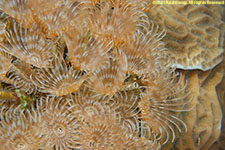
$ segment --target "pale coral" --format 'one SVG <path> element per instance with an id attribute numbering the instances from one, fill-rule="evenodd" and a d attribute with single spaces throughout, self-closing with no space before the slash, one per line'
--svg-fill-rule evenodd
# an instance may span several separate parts
<path id="1" fill-rule="evenodd" d="M 189 81 L 188 87 L 187 88 L 192 91 L 191 95 L 193 99 L 190 106 L 195 106 L 193 111 L 189 112 L 184 115 L 183 119 L 186 123 L 188 128 L 188 132 L 184 135 L 178 139 L 175 148 L 180 149 L 208 149 L 217 139 L 220 136 L 222 124 L 222 112 L 218 97 L 216 90 L 217 85 L 221 82 L 224 75 L 224 66 L 220 64 L 212 70 L 207 71 L 205 72 L 201 71 L 197 71 L 187 72 L 183 71 Z M 172 145 L 168 145 L 165 149 L 168 149 Z M 183 141 L 187 141 L 184 144 Z"/>
<path id="2" fill-rule="evenodd" d="M 225 30 L 224 22 L 220 19 L 222 18 L 219 10 L 220 6 L 214 5 L 197 5 L 162 5 L 149 11 L 149 15 L 152 20 L 160 25 L 161 30 L 166 30 L 167 34 L 165 38 L 161 41 L 165 42 L 165 46 L 170 52 L 169 54 L 173 61 L 173 65 L 178 68 L 183 69 L 200 69 L 204 71 L 211 69 L 222 61 L 223 57 L 223 52 L 224 28 Z"/>

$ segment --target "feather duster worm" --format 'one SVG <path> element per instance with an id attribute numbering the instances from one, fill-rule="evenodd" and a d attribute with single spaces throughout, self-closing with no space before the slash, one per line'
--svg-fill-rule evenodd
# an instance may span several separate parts
<path id="1" fill-rule="evenodd" d="M 50 38 L 54 38 L 58 36 L 58 35 L 62 35 L 63 33 L 68 32 L 72 28 L 78 28 L 82 27 L 83 23 L 82 22 L 86 15 L 85 11 L 81 11 L 84 9 L 82 9 L 83 3 L 77 2 L 79 1 L 70 0 L 66 0 L 65 3 L 56 8 L 55 8 L 53 12 L 48 13 L 45 15 L 35 12 L 34 13 L 34 17 L 35 21 L 45 34 Z"/>
<path id="2" fill-rule="evenodd" d="M 4 52 L 0 52 L 0 80 L 4 80 L 3 79 L 5 76 L 10 67 L 11 63 L 11 59 L 9 55 L 5 54 Z"/>
<path id="3" fill-rule="evenodd" d="M 59 57 L 62 56 L 60 57 L 64 56 L 65 52 L 66 46 L 65 40 L 61 37 L 57 37 L 57 42 L 53 45 L 52 52 L 55 54 Z M 56 40 L 54 39 L 48 39 L 53 42 L 54 41 Z"/>
<path id="4" fill-rule="evenodd" d="M 127 61 L 126 56 L 122 53 L 120 49 L 114 48 L 111 54 L 109 54 L 109 58 L 107 63 L 103 65 L 98 69 L 93 71 L 93 73 L 88 82 L 88 85 L 92 90 L 101 95 L 109 95 L 111 96 L 119 90 L 123 83 L 126 77 L 127 67 Z"/>
<path id="5" fill-rule="evenodd" d="M 25 111 L 20 109 L 20 106 L 19 106 L 15 108 L 10 108 L 7 110 L 1 107 L 0 135 L 1 134 L 0 138 L 1 150 L 31 150 L 44 149 L 48 148 L 48 141 L 43 129 L 44 129 L 42 125 L 41 124 L 41 119 L 34 109 L 30 110 L 32 111 L 27 110 Z"/>
<path id="6" fill-rule="evenodd" d="M 86 78 L 87 77 L 87 73 L 85 76 L 83 72 L 76 70 L 75 70 L 71 67 L 67 67 L 65 61 L 59 58 L 55 58 L 53 62 L 53 67 L 44 69 L 46 68 L 36 70 L 36 75 L 32 76 L 31 77 L 32 83 L 36 85 L 39 89 L 39 91 L 45 93 L 49 93 L 52 95 L 57 96 L 61 96 L 69 94 L 74 92 L 78 90 Z"/>
<path id="7" fill-rule="evenodd" d="M 84 116 L 85 120 L 81 130 L 80 141 L 80 149 L 85 149 L 101 150 L 105 149 L 110 150 L 115 150 L 115 149 L 119 150 L 121 149 L 121 145 L 126 142 L 126 130 L 120 123 L 117 119 L 115 115 L 116 113 L 112 110 L 107 116 L 104 112 L 103 114 L 89 115 Z M 109 107 L 108 110 L 109 112 Z"/>
<path id="8" fill-rule="evenodd" d="M 78 137 L 81 133 L 80 134 L 81 123 L 75 112 L 70 112 L 71 108 L 69 108 L 68 104 L 66 99 L 62 97 L 58 98 L 49 97 L 45 98 L 41 98 L 37 104 L 38 108 L 37 108 L 39 112 L 40 111 L 42 118 L 42 123 L 44 127 L 46 130 L 47 137 L 50 144 L 50 148 L 52 149 L 63 150 L 68 150 L 75 149 L 79 144 Z"/>
<path id="9" fill-rule="evenodd" d="M 89 115 L 100 115 L 104 113 L 105 113 L 104 106 L 104 105 L 105 104 L 101 103 L 101 99 L 98 99 L 92 91 L 88 88 L 84 86 L 82 86 L 78 91 L 74 93 L 72 97 L 71 106 L 74 106 L 74 109 L 80 110 L 83 113 L 85 113 Z"/>
<path id="10" fill-rule="evenodd" d="M 129 36 L 133 34 L 136 30 L 137 23 L 138 25 L 139 23 L 139 17 L 144 16 L 146 16 L 139 11 L 136 11 L 136 9 L 130 6 L 128 2 L 124 2 L 121 6 L 119 2 L 116 3 L 114 8 L 113 9 L 111 8 L 109 2 L 104 2 L 106 3 L 101 2 L 99 8 L 93 8 L 90 12 L 89 17 L 87 22 L 87 26 L 90 30 L 93 35 L 94 38 L 98 40 L 106 39 L 109 43 L 110 42 L 112 41 L 114 46 L 118 46 L 125 42 Z"/>
<path id="11" fill-rule="evenodd" d="M 4 41 L 3 40 L 4 35 L 5 31 L 5 29 L 6 25 L 0 21 L 0 42 Z"/>
<path id="12" fill-rule="evenodd" d="M 43 0 L 28 0 L 28 5 L 31 9 L 34 15 L 39 14 L 44 15 L 42 16 L 47 15 L 53 13 L 55 10 L 56 9 L 62 5 L 64 4 L 64 0 L 47 0 L 49 1 Z"/>
<path id="13" fill-rule="evenodd" d="M 48 38 L 54 38 L 63 33 L 66 31 L 66 26 L 65 24 L 66 20 L 64 20 L 63 15 L 64 17 L 63 13 L 64 5 L 61 6 L 56 8 L 53 13 L 49 13 L 45 15 L 39 14 L 38 12 L 35 16 L 34 14 L 35 21 L 40 29 L 46 34 Z"/>
<path id="14" fill-rule="evenodd" d="M 128 73 L 127 77 L 123 83 L 123 84 L 120 89 L 120 91 L 131 91 L 129 90 L 134 91 L 132 90 L 136 91 L 137 95 L 139 92 L 139 95 L 141 91 L 142 93 L 143 87 L 142 88 L 143 84 L 141 82 L 141 78 L 136 75 L 129 75 Z"/>
<path id="15" fill-rule="evenodd" d="M 148 130 L 149 134 L 148 137 L 146 137 L 143 135 L 141 135 L 137 136 L 137 133 L 133 133 L 126 135 L 127 141 L 121 145 L 121 150 L 126 150 L 124 149 L 129 150 L 161 150 L 161 144 L 156 140 L 156 136 Z"/>
<path id="16" fill-rule="evenodd" d="M 154 4 L 153 5 L 153 0 L 136 0 L 135 3 L 136 1 L 136 5 L 137 9 L 143 12 L 149 12 L 150 9 L 153 8 Z"/>
<path id="17" fill-rule="evenodd" d="M 14 20 L 4 12 L 0 9 L 0 42 L 4 42 L 7 43 L 7 40 L 5 36 L 5 32 L 9 30 L 11 26 L 12 23 L 16 21 Z"/>
<path id="18" fill-rule="evenodd" d="M 27 63 L 35 66 L 40 68 L 47 67 L 50 65 L 53 58 L 53 53 L 51 52 L 51 48 L 53 43 L 50 43 L 46 41 L 46 37 L 42 34 L 38 28 L 34 26 L 28 29 L 24 29 L 18 25 L 19 24 L 14 23 L 13 28 L 8 32 L 6 32 L 5 37 L 6 35 L 9 44 L 5 43 L 0 43 L 0 47 L 3 51 L 8 53 L 14 56 Z"/>
<path id="19" fill-rule="evenodd" d="M 139 107 L 141 111 L 141 119 L 145 121 L 159 137 L 158 137 L 163 144 L 167 143 L 170 137 L 172 142 L 174 141 L 176 136 L 174 131 L 177 130 L 181 133 L 183 128 L 187 132 L 187 127 L 185 123 L 178 116 L 180 112 L 184 112 L 189 111 L 188 104 L 192 101 L 188 97 L 190 93 L 185 93 L 186 86 L 184 83 L 183 77 L 175 73 L 169 69 L 161 68 L 157 74 L 146 77 L 143 81 L 146 87 L 144 94 L 143 92 L 143 97 L 139 103 Z"/>
<path id="20" fill-rule="evenodd" d="M 68 49 L 68 53 L 69 59 L 71 63 L 74 68 L 83 70 L 87 71 L 91 71 L 95 70 L 101 66 L 101 64 L 104 64 L 108 59 L 106 55 L 106 54 L 110 49 L 110 47 L 109 47 L 103 43 L 100 42 L 91 37 L 90 32 L 86 31 L 87 32 L 83 31 L 79 32 L 74 30 L 74 32 L 71 32 L 71 31 L 67 34 L 65 35 L 65 39 Z"/>
<path id="21" fill-rule="evenodd" d="M 158 69 L 160 64 L 162 65 L 166 65 L 165 52 L 164 44 L 160 41 L 164 36 L 166 32 L 159 32 L 157 27 L 148 19 L 144 18 L 146 20 L 144 24 L 140 26 L 136 33 L 135 32 L 134 36 L 129 37 L 129 39 L 126 44 L 123 45 L 122 50 L 125 54 L 127 56 L 128 66 L 128 72 L 132 74 L 136 74 L 140 76 L 145 74 L 154 72 Z"/>
<path id="22" fill-rule="evenodd" d="M 161 148 L 160 144 L 157 145 L 150 140 L 135 138 L 132 137 L 128 138 L 126 143 L 125 143 L 121 146 L 121 150 L 161 150 Z"/>
<path id="23" fill-rule="evenodd" d="M 22 62 L 22 61 L 17 60 L 15 61 L 14 61 L 9 69 L 6 76 L 3 80 L 3 82 L 14 85 L 15 88 L 19 89 L 24 90 L 27 94 L 36 93 L 37 89 L 37 88 L 32 82 L 30 77 L 35 74 L 35 69 L 31 66 L 28 64 Z"/>
<path id="24" fill-rule="evenodd" d="M 139 113 L 138 108 L 138 103 L 140 99 L 140 97 L 138 91 L 139 90 L 131 90 L 127 91 L 120 91 L 114 94 L 112 98 L 109 99 L 109 101 L 104 101 L 105 105 L 108 105 L 112 108 L 110 109 L 115 109 L 115 110 L 121 117 L 121 123 L 128 128 L 129 128 L 130 132 L 134 132 L 132 131 L 136 130 L 137 120 L 137 114 Z"/>
<path id="25" fill-rule="evenodd" d="M 127 4 L 128 7 L 133 7 L 131 8 L 136 9 L 136 11 L 142 12 L 146 12 L 150 9 L 151 9 L 153 1 L 154 0 L 108 0 L 108 3 L 109 1 L 111 7 L 113 8 L 117 5 L 121 7 L 122 6 L 125 4 Z"/>
<path id="26" fill-rule="evenodd" d="M 10 16 L 13 18 L 24 27 L 26 28 L 30 27 L 30 26 L 34 21 L 31 10 L 30 9 L 28 5 L 28 1 L 30 0 L 1 0 L 0 3 L 0 8 Z"/>
<path id="27" fill-rule="evenodd" d="M 2 11 L 2 9 L 0 9 L 0 19 L 1 23 L 5 23 L 10 20 L 12 19 L 9 15 Z"/>

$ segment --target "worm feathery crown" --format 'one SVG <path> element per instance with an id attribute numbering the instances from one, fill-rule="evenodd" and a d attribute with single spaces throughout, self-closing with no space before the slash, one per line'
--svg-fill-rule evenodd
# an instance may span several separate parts
<path id="1" fill-rule="evenodd" d="M 7 36 L 8 43 L 5 43 L 1 42 L 0 44 L 0 48 L 1 50 L 14 56 L 27 63 L 35 66 L 40 68 L 44 68 L 49 66 L 50 65 L 53 58 L 53 54 L 51 50 L 53 43 L 48 42 L 44 39 L 46 39 L 45 35 L 41 33 L 39 29 L 34 25 L 28 29 L 25 29 L 20 26 L 16 23 L 15 24 L 14 22 L 13 27 L 10 31 L 5 33 L 6 38 Z"/>
<path id="2" fill-rule="evenodd" d="M 41 120 L 36 116 L 32 114 L 37 113 L 35 112 L 30 112 L 33 110 L 20 110 L 21 106 L 19 106 L 14 109 L 12 108 L 7 109 L 9 110 L 5 110 L 3 106 L 3 108 L 1 108 L 1 118 L 0 127 L 1 125 L 0 132 L 1 136 L 0 139 L 1 149 L 4 150 L 8 149 L 13 150 L 19 150 L 17 149 L 23 150 L 40 149 L 44 149 L 48 147 L 48 142 L 47 138 L 44 133 L 43 127 L 41 124 Z"/>
<path id="3" fill-rule="evenodd" d="M 87 77 L 87 73 L 85 76 L 84 73 L 82 71 L 73 69 L 72 67 L 67 67 L 66 62 L 58 57 L 59 58 L 54 59 L 53 63 L 53 67 L 44 69 L 46 68 L 38 69 L 36 71 L 37 75 L 31 77 L 33 84 L 34 84 L 38 87 L 40 92 L 47 93 L 48 93 L 55 96 L 61 96 L 69 94 L 74 92 L 77 91 Z"/>
<path id="4" fill-rule="evenodd" d="M 161 68 L 157 74 L 146 77 L 143 81 L 146 86 L 146 89 L 140 102 L 139 107 L 141 111 L 141 118 L 146 121 L 146 124 L 151 127 L 154 132 L 158 135 L 160 140 L 164 144 L 168 142 L 169 138 L 172 138 L 171 141 L 174 141 L 176 137 L 175 130 L 177 130 L 181 133 L 183 127 L 185 131 L 187 131 L 187 127 L 185 123 L 178 116 L 180 112 L 184 112 L 189 111 L 188 104 L 193 100 L 189 96 L 190 92 L 186 93 L 186 85 L 184 82 L 184 77 L 180 76 L 174 72 L 169 69 L 165 69 Z"/>
<path id="5" fill-rule="evenodd" d="M 0 8 L 9 15 L 22 25 L 23 27 L 27 28 L 31 27 L 30 26 L 34 21 L 31 10 L 30 9 L 28 5 L 28 1 L 30 0 L 1 0 L 0 3 Z"/>

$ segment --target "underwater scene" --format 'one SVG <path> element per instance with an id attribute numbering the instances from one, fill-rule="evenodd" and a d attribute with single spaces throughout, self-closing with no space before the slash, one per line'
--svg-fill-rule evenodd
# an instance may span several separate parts
<path id="1" fill-rule="evenodd" d="M 225 150 L 225 62 L 224 57 L 225 39 L 225 9 L 224 0 L 163 0 L 45 0 L 0 0 L 0 150 Z"/>

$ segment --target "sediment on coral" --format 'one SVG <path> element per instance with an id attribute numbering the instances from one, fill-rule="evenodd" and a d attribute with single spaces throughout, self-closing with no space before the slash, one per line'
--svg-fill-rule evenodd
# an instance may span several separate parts
<path id="1" fill-rule="evenodd" d="M 166 37 L 162 40 L 170 52 L 169 54 L 173 61 L 173 65 L 177 68 L 190 70 L 199 69 L 205 71 L 211 69 L 220 63 L 223 59 L 223 54 L 224 50 L 223 46 L 225 25 L 222 19 L 222 15 L 220 12 L 222 6 L 212 5 L 198 5 L 200 6 L 192 5 L 162 5 L 150 10 L 149 14 L 150 18 L 156 22 L 160 25 L 161 30 L 165 30 L 167 33 Z"/>

